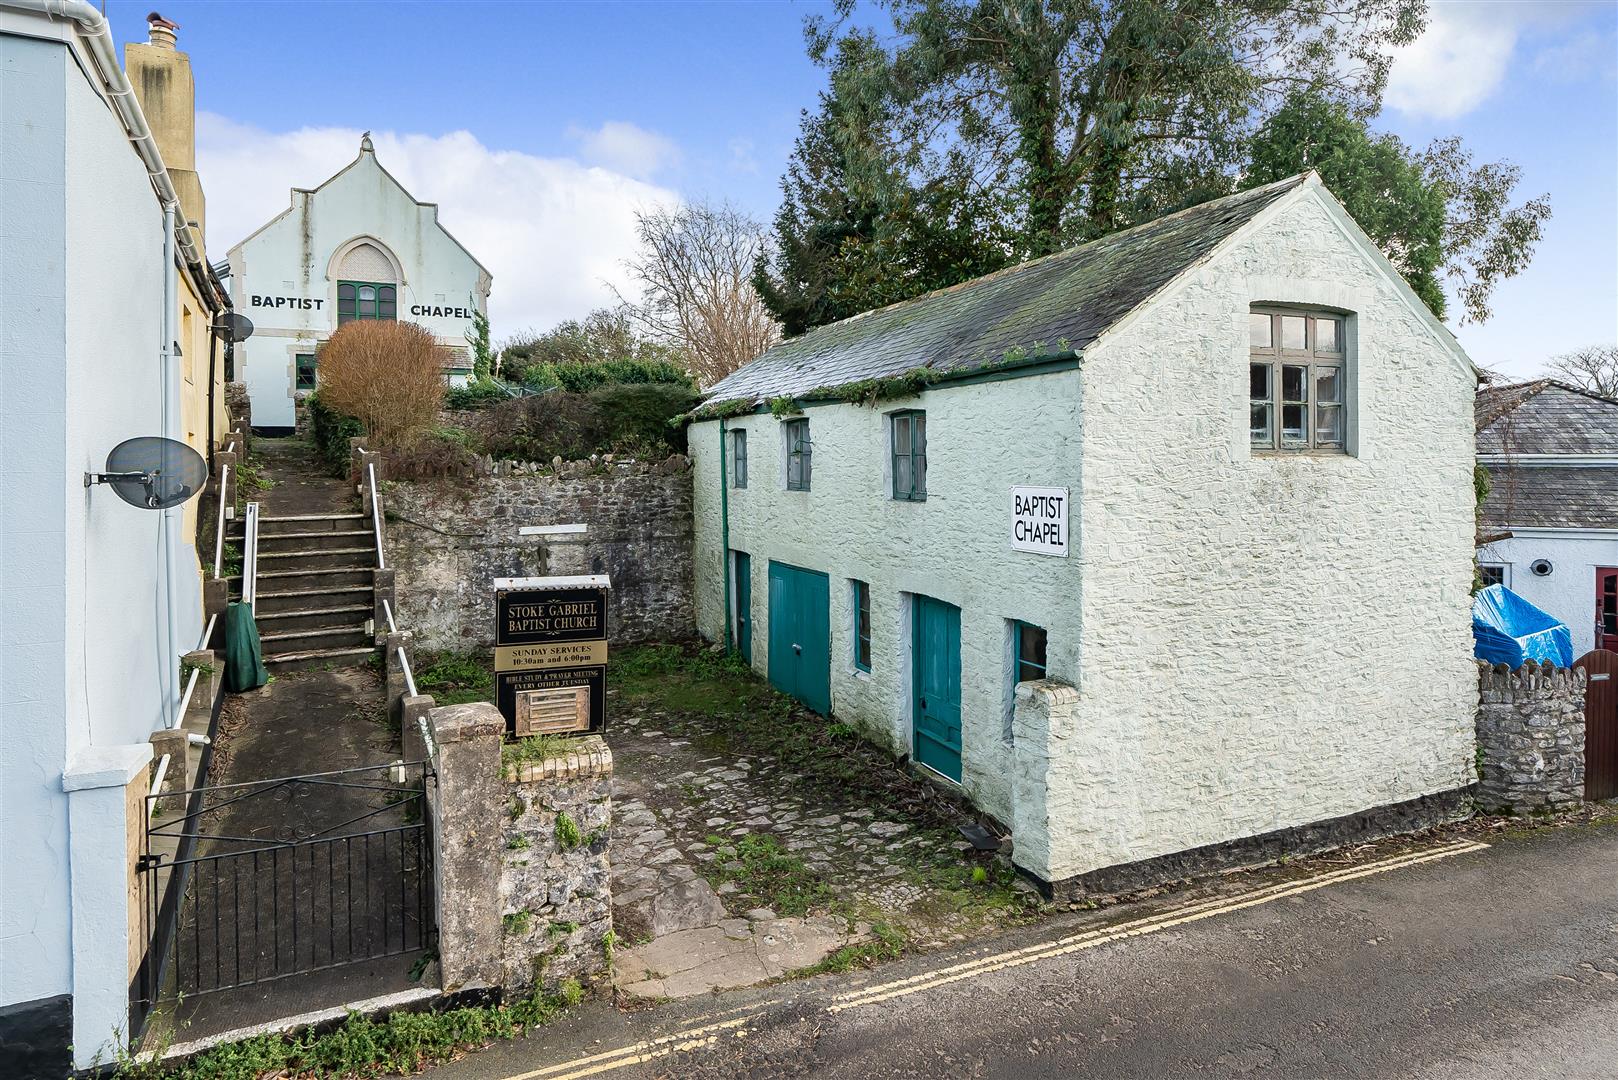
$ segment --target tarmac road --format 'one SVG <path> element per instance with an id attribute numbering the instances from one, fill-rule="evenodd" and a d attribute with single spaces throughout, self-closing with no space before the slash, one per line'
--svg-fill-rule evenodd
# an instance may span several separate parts
<path id="1" fill-rule="evenodd" d="M 584 1077 L 941 1077 L 1028 1078 L 1085 1077 L 1494 1078 L 1499 1077 L 1618 1078 L 1618 826 L 1606 824 L 1489 838 L 1489 847 L 1445 840 L 1414 855 L 1298 879 L 1253 882 L 1256 892 L 1174 901 L 1153 911 L 1116 909 L 1109 925 L 1067 919 L 951 955 L 932 954 L 855 976 L 833 976 L 628 1015 L 598 1004 L 516 1043 L 502 1045 L 434 1071 L 435 1080 L 580 1080 Z"/>

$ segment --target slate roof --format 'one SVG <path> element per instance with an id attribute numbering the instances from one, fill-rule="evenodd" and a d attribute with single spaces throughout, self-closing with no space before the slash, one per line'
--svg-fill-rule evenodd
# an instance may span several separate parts
<path id="1" fill-rule="evenodd" d="M 1618 402 L 1556 380 L 1542 380 L 1481 389 L 1476 398 L 1477 449 L 1480 454 L 1554 454 L 1559 455 L 1618 454 Z"/>
<path id="2" fill-rule="evenodd" d="M 939 371 L 962 370 L 1001 360 L 1013 349 L 1038 356 L 1072 356 L 1269 206 L 1309 180 L 1306 174 L 1193 207 L 1072 249 L 1010 267 L 993 274 L 817 328 L 780 343 L 716 384 L 707 394 L 709 403 L 802 394 L 819 388 L 896 375 L 923 366 Z"/>
<path id="3" fill-rule="evenodd" d="M 1618 529 L 1618 467 L 1572 468 L 1558 467 L 1491 468 L 1491 491 L 1480 509 L 1480 522 L 1484 532 L 1507 531 L 1511 528 L 1563 528 Z"/>

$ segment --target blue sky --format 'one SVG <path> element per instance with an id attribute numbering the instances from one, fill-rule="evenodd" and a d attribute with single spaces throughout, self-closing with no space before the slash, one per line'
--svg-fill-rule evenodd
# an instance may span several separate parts
<path id="1" fill-rule="evenodd" d="M 725 199 L 768 219 L 802 108 L 812 105 L 824 77 L 804 56 L 800 22 L 829 6 L 818 3 L 638 3 L 184 2 L 165 0 L 157 8 L 180 25 L 180 47 L 191 55 L 197 82 L 200 167 L 208 199 L 211 258 L 286 206 L 288 186 L 314 186 L 353 158 L 360 129 L 375 131 L 380 157 L 420 199 L 440 202 L 442 221 L 494 270 L 494 335 L 581 315 L 627 285 L 619 263 L 631 251 L 633 210 L 687 197 Z M 1530 270 L 1499 288 L 1489 323 L 1454 328 L 1477 362 L 1516 375 L 1533 374 L 1546 357 L 1579 345 L 1618 340 L 1618 6 L 1611 2 L 1477 3 L 1435 3 L 1428 35 L 1397 60 L 1381 126 L 1420 146 L 1436 136 L 1460 134 L 1480 160 L 1510 159 L 1523 166 L 1522 194 L 1550 193 L 1555 215 Z M 106 6 L 118 41 L 142 41 L 152 0 L 113 0 Z"/>

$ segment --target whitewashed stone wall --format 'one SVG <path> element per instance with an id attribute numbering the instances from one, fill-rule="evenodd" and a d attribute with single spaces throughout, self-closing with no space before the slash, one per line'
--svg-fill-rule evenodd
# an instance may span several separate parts
<path id="1" fill-rule="evenodd" d="M 1477 690 L 1469 622 L 1474 500 L 1472 488 L 1474 378 L 1309 194 L 1259 221 L 1167 295 L 1085 351 L 1082 495 L 1078 499 L 1084 640 L 1079 678 L 1078 735 L 1093 766 L 1066 775 L 1067 829 L 1052 848 L 1053 877 L 1286 828 L 1461 787 L 1471 780 Z M 1350 455 L 1255 457 L 1248 448 L 1248 309 L 1257 301 L 1321 305 L 1349 311 Z"/>
<path id="2" fill-rule="evenodd" d="M 1048 881 L 1296 827 L 1464 787 L 1471 778 L 1476 687 L 1469 623 L 1473 520 L 1472 374 L 1306 188 L 1087 350 L 1080 371 L 932 390 L 911 401 L 809 408 L 815 465 L 811 493 L 785 492 L 781 423 L 767 414 L 728 421 L 749 431 L 750 488 L 729 491 L 730 547 L 753 555 L 754 666 L 767 672 L 769 560 L 776 559 L 831 575 L 833 712 L 899 752 L 910 747 L 907 593 L 931 595 L 962 608 L 963 787 L 986 812 L 1048 834 L 1017 836 L 1018 852 L 1039 852 L 1040 866 L 1017 860 Z M 1254 458 L 1247 438 L 1248 310 L 1256 302 L 1322 305 L 1349 311 L 1351 454 Z M 1037 763 L 1015 759 L 1008 726 L 1011 618 L 1049 629 L 1049 676 L 1078 691 L 1056 714 L 1064 768 L 1049 768 L 1042 805 L 1014 814 L 1013 775 L 1024 787 Z M 698 629 L 717 641 L 725 625 L 718 424 L 692 427 Z M 1012 484 L 1070 486 L 1074 495 L 1068 559 L 1010 551 L 1007 506 Z M 929 499 L 921 505 L 889 499 L 884 411 L 907 406 L 928 410 Z M 873 672 L 853 671 L 849 578 L 872 583 Z"/>
<path id="3" fill-rule="evenodd" d="M 751 553 L 754 667 L 768 674 L 768 562 L 775 560 L 830 574 L 831 609 L 831 691 L 833 712 L 897 753 L 909 753 L 911 737 L 911 674 L 907 664 L 911 594 L 931 596 L 962 609 L 963 787 L 977 804 L 1000 820 L 1010 821 L 1009 694 L 1009 620 L 1020 619 L 1048 628 L 1050 674 L 1072 681 L 1078 665 L 1078 580 L 1075 561 L 1009 550 L 1010 487 L 1015 484 L 1076 486 L 1078 471 L 1078 377 L 1070 372 L 930 391 L 921 398 L 887 402 L 874 409 L 853 404 L 807 409 L 814 450 L 811 492 L 786 491 L 782 423 L 767 413 L 727 421 L 727 428 L 749 431 L 749 488 L 729 490 L 731 548 Z M 697 624 L 704 636 L 720 641 L 725 627 L 717 421 L 692 426 L 688 450 L 694 462 Z M 894 501 L 889 494 L 887 412 L 922 405 L 928 413 L 928 496 L 925 502 Z M 871 673 L 858 672 L 853 665 L 853 579 L 870 583 L 873 631 Z"/>

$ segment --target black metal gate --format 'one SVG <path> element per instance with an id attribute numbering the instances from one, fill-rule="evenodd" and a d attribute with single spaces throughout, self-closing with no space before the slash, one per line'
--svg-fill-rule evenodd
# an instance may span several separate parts
<path id="1" fill-rule="evenodd" d="M 434 937 L 431 856 L 425 788 L 432 772 L 420 761 L 202 788 L 147 797 L 145 843 L 137 867 L 141 896 L 142 940 L 147 946 L 131 991 L 131 1030 L 139 1034 L 154 1005 L 359 962 L 431 949 Z"/>

